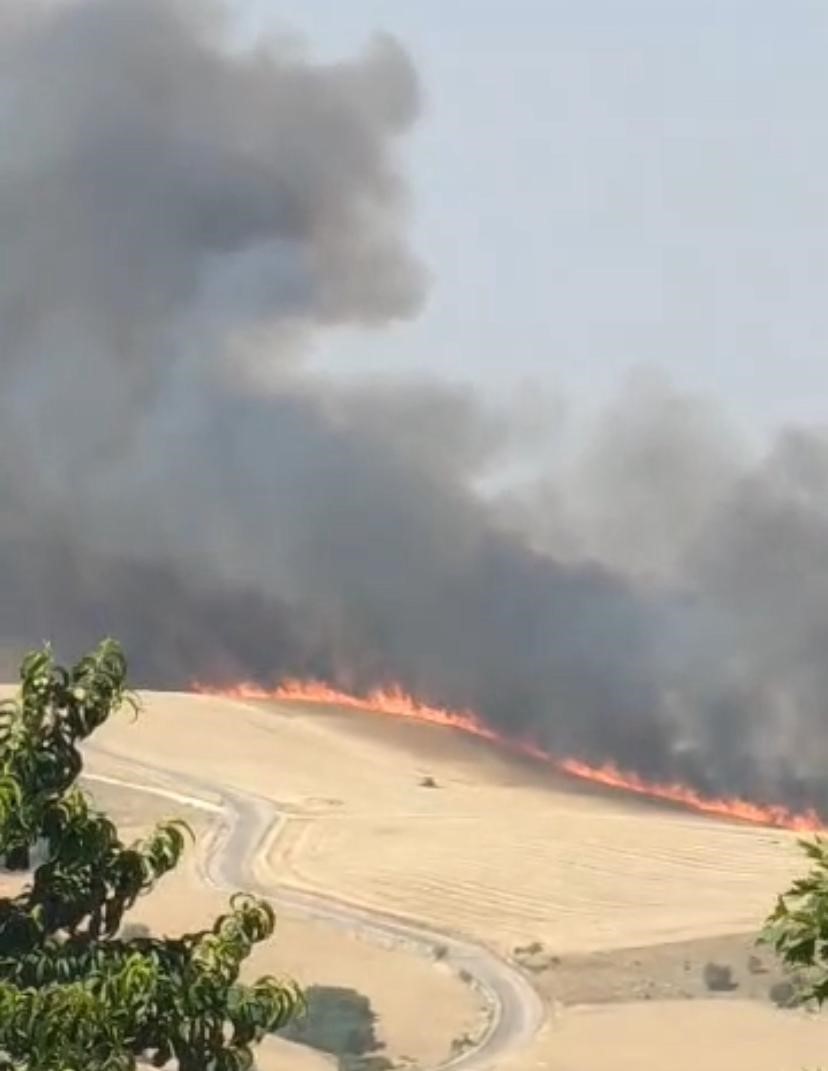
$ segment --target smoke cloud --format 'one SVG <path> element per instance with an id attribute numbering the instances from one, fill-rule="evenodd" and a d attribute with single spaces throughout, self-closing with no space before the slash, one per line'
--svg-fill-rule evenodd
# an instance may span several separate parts
<path id="1" fill-rule="evenodd" d="M 489 491 L 493 479 L 534 448 L 519 409 L 492 411 L 467 392 L 426 383 L 341 385 L 309 374 L 300 360 L 319 332 L 347 324 L 377 325 L 416 314 L 425 295 L 425 274 L 406 243 L 406 196 L 396 149 L 420 109 L 416 72 L 396 41 L 380 37 L 350 63 L 318 64 L 293 42 L 273 40 L 243 51 L 217 8 L 199 0 L 85 0 L 43 9 L 17 0 L 0 17 L 0 362 L 4 387 L 0 400 L 0 647 L 9 663 L 21 649 L 48 637 L 71 654 L 108 632 L 124 640 L 140 684 L 182 687 L 195 677 L 221 683 L 246 676 L 268 684 L 287 674 L 315 675 L 351 689 L 396 681 L 435 701 L 475 708 L 494 725 L 591 762 L 613 761 L 658 779 L 681 778 L 706 791 L 740 793 L 775 802 L 825 804 L 828 602 L 828 439 L 815 431 L 785 432 L 762 459 L 743 446 L 716 408 L 652 378 L 635 376 L 573 456 L 558 459 L 536 480 Z"/>

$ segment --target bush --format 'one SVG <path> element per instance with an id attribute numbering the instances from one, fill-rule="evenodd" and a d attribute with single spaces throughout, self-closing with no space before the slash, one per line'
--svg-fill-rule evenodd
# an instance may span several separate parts
<path id="1" fill-rule="evenodd" d="M 812 865 L 810 872 L 803 878 L 797 879 L 785 893 L 779 896 L 774 910 L 767 919 L 759 941 L 772 947 L 786 968 L 793 976 L 791 981 L 796 991 L 798 1003 L 814 1002 L 820 1007 L 828 997 L 828 841 L 818 835 L 813 841 L 801 840 L 800 845 Z"/>
<path id="2" fill-rule="evenodd" d="M 457 1037 L 453 1038 L 450 1051 L 452 1058 L 458 1056 L 462 1053 L 475 1046 L 475 1040 L 468 1032 L 464 1032 L 463 1034 Z"/>
<path id="3" fill-rule="evenodd" d="M 737 988 L 738 984 L 733 979 L 733 972 L 730 966 L 708 961 L 703 970 L 703 978 L 708 990 L 715 992 L 731 991 Z"/>
<path id="4" fill-rule="evenodd" d="M 524 946 L 516 946 L 513 953 L 517 956 L 536 955 L 541 953 L 544 947 L 542 943 L 537 941 L 534 941 Z"/>
<path id="5" fill-rule="evenodd" d="M 777 1007 L 784 1008 L 790 1008 L 794 1007 L 799 1003 L 800 999 L 797 988 L 793 982 L 789 980 L 785 980 L 774 983 L 769 990 L 769 998 Z"/>

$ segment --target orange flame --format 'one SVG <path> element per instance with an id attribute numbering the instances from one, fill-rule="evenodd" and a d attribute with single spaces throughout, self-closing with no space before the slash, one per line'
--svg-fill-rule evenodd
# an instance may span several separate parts
<path id="1" fill-rule="evenodd" d="M 797 814 L 779 805 L 763 805 L 736 797 L 709 798 L 683 784 L 650 782 L 633 772 L 621 770 L 612 763 L 594 766 L 573 758 L 561 758 L 530 741 L 505 737 L 484 723 L 478 715 L 469 710 L 454 710 L 421 702 L 398 686 L 376 689 L 361 697 L 341 691 L 319 681 L 286 679 L 278 687 L 269 690 L 247 681 L 223 689 L 195 683 L 191 687 L 199 694 L 246 700 L 274 700 L 343 707 L 380 715 L 388 715 L 452 728 L 495 743 L 514 754 L 539 760 L 572 777 L 611 788 L 680 805 L 697 812 L 749 823 L 806 832 L 822 831 L 826 825 L 813 809 Z"/>

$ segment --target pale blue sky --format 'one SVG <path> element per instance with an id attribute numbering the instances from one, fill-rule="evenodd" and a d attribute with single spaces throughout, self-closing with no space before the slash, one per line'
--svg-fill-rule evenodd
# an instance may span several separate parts
<path id="1" fill-rule="evenodd" d="M 408 47 L 422 75 L 426 110 L 404 153 L 415 206 L 410 235 L 434 276 L 429 301 L 418 321 L 374 334 L 329 336 L 316 359 L 344 371 L 426 372 L 501 390 L 530 380 L 580 401 L 602 398 L 636 363 L 658 364 L 681 385 L 721 396 L 736 419 L 760 428 L 791 420 L 822 420 L 826 409 L 828 318 L 828 7 L 821 0 L 280 0 L 234 0 L 254 24 L 285 24 L 305 32 L 320 56 L 352 54 L 378 29 L 393 32 Z"/>

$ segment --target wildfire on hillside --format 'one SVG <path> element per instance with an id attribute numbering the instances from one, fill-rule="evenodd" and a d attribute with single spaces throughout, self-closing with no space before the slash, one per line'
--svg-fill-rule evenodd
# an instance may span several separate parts
<path id="1" fill-rule="evenodd" d="M 620 769 L 611 763 L 595 766 L 576 759 L 557 756 L 530 741 L 510 738 L 494 730 L 472 711 L 451 709 L 422 702 L 398 686 L 375 689 L 361 696 L 342 691 L 316 680 L 285 679 L 278 687 L 268 689 L 248 681 L 221 688 L 195 683 L 191 686 L 196 693 L 240 700 L 268 700 L 343 707 L 377 715 L 391 716 L 455 729 L 492 742 L 513 754 L 537 760 L 568 776 L 613 789 L 679 805 L 696 812 L 743 822 L 803 832 L 821 831 L 826 824 L 814 810 L 796 813 L 780 805 L 765 805 L 737 797 L 708 797 L 683 784 L 650 782 L 634 772 Z"/>

